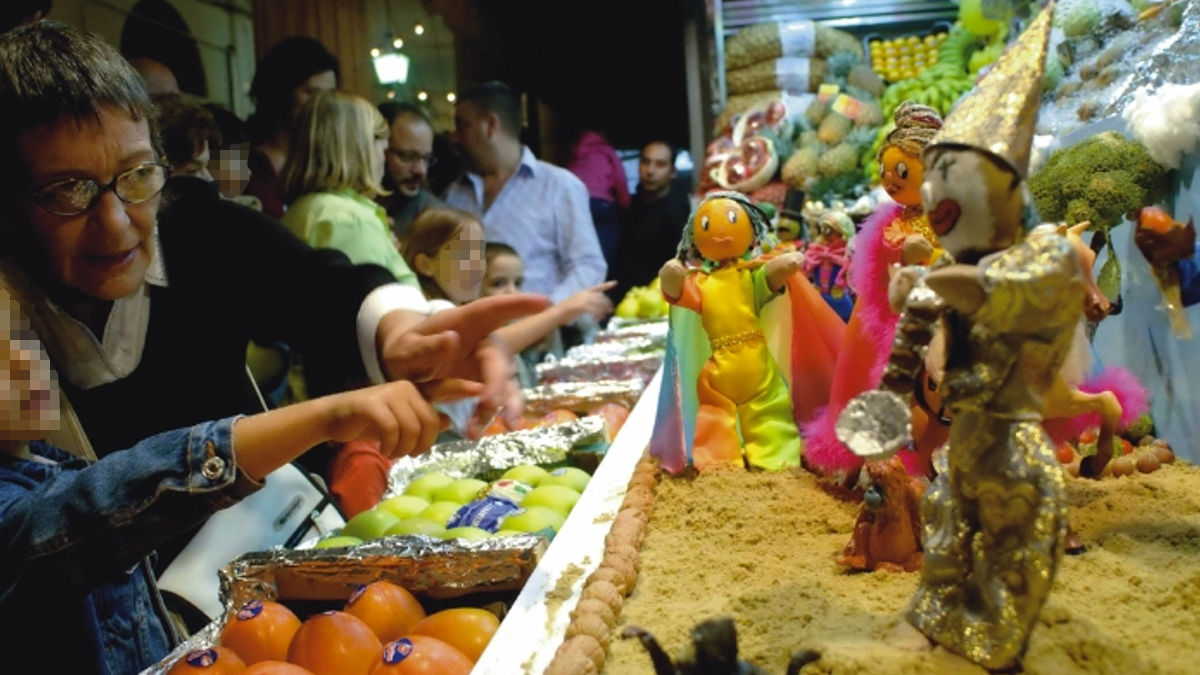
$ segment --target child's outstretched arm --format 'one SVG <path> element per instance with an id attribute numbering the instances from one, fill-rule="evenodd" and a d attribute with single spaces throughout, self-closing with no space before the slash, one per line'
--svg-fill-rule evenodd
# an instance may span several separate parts
<path id="1" fill-rule="evenodd" d="M 570 323 L 583 314 L 590 314 L 599 320 L 612 311 L 612 304 L 604 292 L 618 283 L 614 280 L 586 288 L 573 294 L 564 300 L 537 314 L 520 319 L 494 331 L 514 353 L 522 351 L 536 344 L 554 329 Z"/>
<path id="2" fill-rule="evenodd" d="M 233 441 L 238 464 L 249 477 L 257 480 L 321 442 L 330 441 L 370 440 L 379 442 L 382 454 L 389 457 L 417 454 L 430 448 L 443 424 L 431 403 L 478 395 L 482 390 L 482 384 L 460 380 L 446 380 L 427 390 L 430 400 L 411 382 L 400 381 L 318 398 L 240 419 L 233 427 Z"/>

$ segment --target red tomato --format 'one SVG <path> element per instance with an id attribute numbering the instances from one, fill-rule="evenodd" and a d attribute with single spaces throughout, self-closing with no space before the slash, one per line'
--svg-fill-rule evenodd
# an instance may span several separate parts
<path id="1" fill-rule="evenodd" d="M 1064 465 L 1069 464 L 1074 460 L 1074 449 L 1069 442 L 1065 442 L 1060 444 L 1056 450 L 1056 456 L 1059 462 Z"/>
<path id="2" fill-rule="evenodd" d="M 440 640 L 454 647 L 474 661 L 478 659 L 499 627 L 499 620 L 493 613 L 477 608 L 452 608 L 435 613 L 418 622 L 412 629 L 413 634 L 429 636 Z"/>
<path id="3" fill-rule="evenodd" d="M 1098 438 L 1098 434 L 1096 429 L 1088 429 L 1081 434 L 1078 440 L 1080 444 L 1084 444 L 1096 442 Z"/>
<path id="4" fill-rule="evenodd" d="M 246 669 L 246 665 L 230 648 L 216 647 L 194 650 L 186 654 L 173 664 L 167 675 L 242 675 Z"/>
<path id="5" fill-rule="evenodd" d="M 360 619 L 344 612 L 331 611 L 309 617 L 296 633 L 288 652 L 288 661 L 308 669 L 317 675 L 360 675 L 368 671 L 379 655 L 382 645 L 370 628 Z"/>
<path id="6" fill-rule="evenodd" d="M 383 644 L 407 635 L 415 624 L 427 615 L 418 600 L 408 591 L 400 586 L 386 581 L 377 581 L 361 587 L 353 594 L 345 607 L 344 611 L 359 618 L 370 627 Z"/>
<path id="7" fill-rule="evenodd" d="M 292 638 L 301 625 L 300 620 L 286 606 L 270 601 L 253 600 L 248 602 L 229 619 L 221 635 L 221 645 L 233 650 L 247 665 L 267 660 L 285 661 Z"/>
<path id="8" fill-rule="evenodd" d="M 438 639 L 423 635 L 413 634 L 387 644 L 376 659 L 374 667 L 369 671 L 370 675 L 469 675 L 474 665 L 473 661 L 453 647 Z"/>

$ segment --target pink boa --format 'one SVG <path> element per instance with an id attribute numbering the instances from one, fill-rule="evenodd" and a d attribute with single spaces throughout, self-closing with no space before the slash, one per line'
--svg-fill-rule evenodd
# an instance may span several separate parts
<path id="1" fill-rule="evenodd" d="M 878 385 L 889 357 L 898 316 L 892 311 L 887 297 L 888 269 L 897 254 L 884 243 L 883 231 L 900 213 L 903 207 L 899 203 L 892 202 L 881 206 L 864 224 L 854 241 L 854 248 L 849 264 L 850 284 L 857 296 L 850 324 L 859 323 L 857 336 L 852 336 L 853 328 L 846 332 L 847 340 L 838 352 L 839 366 L 837 373 L 843 373 L 841 359 L 870 361 L 868 389 Z M 857 469 L 863 462 L 837 440 L 834 427 L 838 416 L 850 399 L 862 391 L 835 382 L 829 405 L 819 410 L 813 418 L 802 426 L 805 460 L 810 468 L 827 475 L 845 475 Z M 854 347 L 864 344 L 867 350 L 854 353 Z"/>
<path id="2" fill-rule="evenodd" d="M 1098 393 L 1104 391 L 1113 391 L 1122 407 L 1122 415 L 1120 421 L 1120 428 L 1124 429 L 1134 422 L 1148 409 L 1149 395 L 1147 391 L 1130 371 L 1120 367 L 1110 367 L 1089 378 L 1077 387 L 1084 393 Z M 1068 418 L 1056 418 L 1046 419 L 1042 424 L 1056 446 L 1064 442 L 1076 440 L 1085 430 L 1100 427 L 1100 418 L 1098 413 L 1088 413 Z"/>

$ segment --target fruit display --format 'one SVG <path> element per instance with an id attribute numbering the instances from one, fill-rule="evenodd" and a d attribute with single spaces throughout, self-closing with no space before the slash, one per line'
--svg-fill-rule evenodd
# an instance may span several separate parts
<path id="1" fill-rule="evenodd" d="M 1100 479 L 1132 476 L 1138 473 L 1151 473 L 1158 470 L 1161 466 L 1175 461 L 1175 455 L 1167 441 L 1144 433 L 1135 445 L 1127 438 L 1114 438 L 1114 452 L 1112 460 L 1106 465 L 1100 475 Z M 1083 432 L 1075 443 L 1063 442 L 1056 451 L 1057 458 L 1071 477 L 1078 477 L 1080 473 L 1080 461 L 1097 452 L 1098 433 L 1094 429 Z"/>
<path id="2" fill-rule="evenodd" d="M 669 310 L 669 305 L 663 296 L 659 286 L 659 281 L 656 277 L 650 284 L 643 286 L 636 286 L 630 289 L 618 304 L 614 311 L 615 316 L 625 319 L 653 319 L 665 317 Z"/>
<path id="3" fill-rule="evenodd" d="M 871 68 L 891 83 L 916 76 L 927 68 L 937 63 L 939 56 L 939 47 L 946 39 L 949 33 L 943 31 L 922 36 L 910 35 L 887 39 L 869 40 L 868 47 Z"/>
<path id="4" fill-rule="evenodd" d="M 286 605 L 266 600 L 251 600 L 228 617 L 217 644 L 191 650 L 172 664 L 167 672 L 173 675 L 229 675 L 247 673 L 266 675 L 351 675 L 435 673 L 452 675 L 469 673 L 499 627 L 499 617 L 481 607 L 451 607 L 429 613 L 407 589 L 387 581 L 377 581 L 358 586 L 341 610 L 321 611 L 301 621 Z"/>
<path id="5" fill-rule="evenodd" d="M 953 104 L 964 93 L 974 87 L 974 81 L 968 70 L 968 63 L 979 42 L 978 36 L 959 26 L 954 26 L 938 46 L 935 62 L 910 77 L 895 81 L 884 93 L 880 100 L 883 116 L 888 120 L 900 103 L 908 100 L 935 108 L 942 116 L 946 115 Z"/>

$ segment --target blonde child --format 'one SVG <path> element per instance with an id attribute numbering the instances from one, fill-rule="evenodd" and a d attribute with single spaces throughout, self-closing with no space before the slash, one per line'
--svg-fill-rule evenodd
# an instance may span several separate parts
<path id="1" fill-rule="evenodd" d="M 42 440 L 71 412 L 60 409 L 60 396 L 50 362 L 9 293 L 0 288 L 0 489 L 0 545 L 5 552 L 0 571 L 0 615 L 13 618 L 0 640 L 5 652 L 54 653 L 55 669 L 64 672 L 138 672 L 164 657 L 178 640 L 157 589 L 149 558 L 158 546 L 259 489 L 265 476 L 321 442 L 371 438 L 389 456 L 414 454 L 429 449 L 441 425 L 433 407 L 413 384 L 402 381 L 320 398 L 252 416 L 236 416 L 165 432 L 89 463 Z M 425 393 L 435 400 L 446 395 L 478 395 L 480 385 L 455 381 Z"/>

